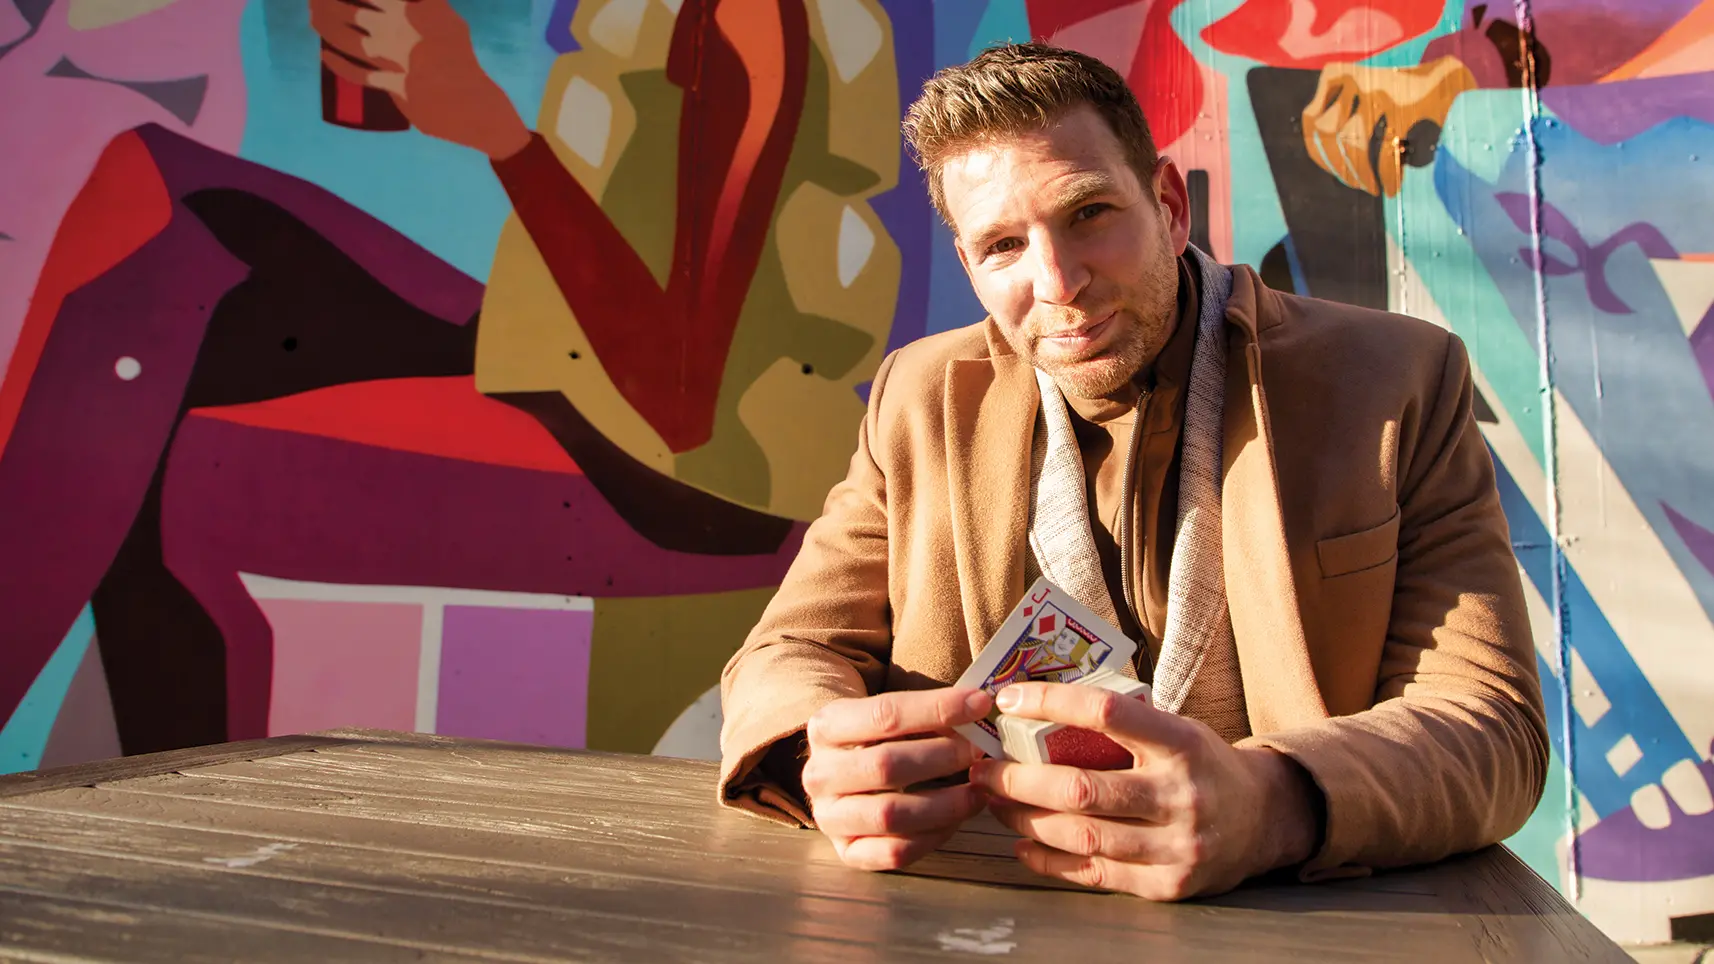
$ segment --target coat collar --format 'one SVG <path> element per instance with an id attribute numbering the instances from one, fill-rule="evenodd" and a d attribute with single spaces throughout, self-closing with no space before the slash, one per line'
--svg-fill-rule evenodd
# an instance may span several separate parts
<path id="1" fill-rule="evenodd" d="M 1325 708 L 1314 678 L 1285 536 L 1262 376 L 1259 334 L 1283 322 L 1283 305 L 1249 268 L 1236 268 L 1227 315 L 1229 337 L 1223 459 L 1223 550 L 1227 591 L 1253 733 L 1275 732 L 1325 717 Z M 985 322 L 988 356 L 948 362 L 944 403 L 953 545 L 969 647 L 973 656 L 997 630 L 1022 594 L 1029 508 L 1029 458 L 1039 397 L 1031 367 L 1014 353 L 990 318 Z"/>

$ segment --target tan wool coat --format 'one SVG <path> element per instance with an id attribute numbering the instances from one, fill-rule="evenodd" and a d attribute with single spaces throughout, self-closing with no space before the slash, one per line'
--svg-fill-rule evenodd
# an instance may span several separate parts
<path id="1" fill-rule="evenodd" d="M 1430 861 L 1502 840 L 1522 825 L 1540 798 L 1550 756 L 1525 600 L 1487 450 L 1473 415 L 1474 390 L 1466 350 L 1453 334 L 1423 321 L 1274 292 L 1249 268 L 1238 267 L 1227 313 L 1229 343 L 1223 454 L 1223 567 L 1252 733 L 1241 745 L 1271 746 L 1304 766 L 1326 797 L 1323 846 L 1301 872 L 1314 877 Z M 801 800 L 757 765 L 774 744 L 800 734 L 812 712 L 832 699 L 947 685 L 957 678 L 1023 595 L 1030 449 L 1038 396 L 1030 366 L 1010 350 L 991 321 L 916 341 L 887 357 L 875 379 L 848 476 L 833 489 L 773 602 L 723 674 L 721 800 L 784 821 L 808 823 Z"/>

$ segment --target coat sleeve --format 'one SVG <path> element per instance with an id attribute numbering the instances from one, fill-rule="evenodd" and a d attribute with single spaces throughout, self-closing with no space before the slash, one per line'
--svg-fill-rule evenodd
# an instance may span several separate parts
<path id="1" fill-rule="evenodd" d="M 722 758 L 719 791 L 720 801 L 782 822 L 812 825 L 797 782 L 803 761 L 797 750 L 809 717 L 821 706 L 838 698 L 861 697 L 882 691 L 892 640 L 888 582 L 889 526 L 887 478 L 874 453 L 885 430 L 881 416 L 884 387 L 896 356 L 889 356 L 878 369 L 847 476 L 831 490 L 820 517 L 807 529 L 801 549 L 763 616 L 722 672 Z"/>
<path id="2" fill-rule="evenodd" d="M 1438 397 L 1419 417 L 1414 445 L 1402 438 L 1400 494 L 1401 523 L 1394 598 L 1372 709 L 1278 733 L 1249 738 L 1239 745 L 1272 747 L 1306 768 L 1326 798 L 1322 849 L 1300 870 L 1304 880 L 1364 873 L 1367 868 L 1425 863 L 1499 842 L 1522 827 L 1541 797 L 1549 760 L 1549 743 L 1525 599 L 1497 489 L 1492 460 L 1472 413 L 1474 389 L 1463 343 L 1449 334 Z"/>

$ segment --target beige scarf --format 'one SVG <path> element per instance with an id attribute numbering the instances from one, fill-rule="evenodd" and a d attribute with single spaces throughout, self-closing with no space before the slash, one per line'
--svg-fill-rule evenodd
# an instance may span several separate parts
<path id="1" fill-rule="evenodd" d="M 1232 284 L 1230 271 L 1192 246 L 1188 248 L 1201 280 L 1199 316 L 1182 432 L 1177 523 L 1169 576 L 1167 618 L 1160 657 L 1152 681 L 1154 706 L 1203 721 L 1230 743 L 1250 734 L 1223 578 L 1221 504 L 1221 468 L 1226 348 L 1225 311 Z M 1085 475 L 1064 396 L 1049 375 L 1036 370 L 1041 399 L 1033 441 L 1027 584 L 1039 573 L 1117 626 L 1118 619 L 1091 533 Z"/>

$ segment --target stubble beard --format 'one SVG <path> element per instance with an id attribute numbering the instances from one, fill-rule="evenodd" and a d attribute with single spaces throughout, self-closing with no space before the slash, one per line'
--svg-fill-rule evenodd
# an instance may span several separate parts
<path id="1" fill-rule="evenodd" d="M 1104 398 L 1118 392 L 1157 357 L 1172 333 L 1178 310 L 1178 276 L 1176 259 L 1169 256 L 1152 267 L 1130 298 L 1120 304 L 1112 322 L 1123 326 L 1115 341 L 1096 355 L 1076 360 L 1042 359 L 1037 351 L 1040 335 L 1031 334 L 1021 351 L 1034 366 L 1047 373 L 1066 395 L 1086 399 Z"/>

